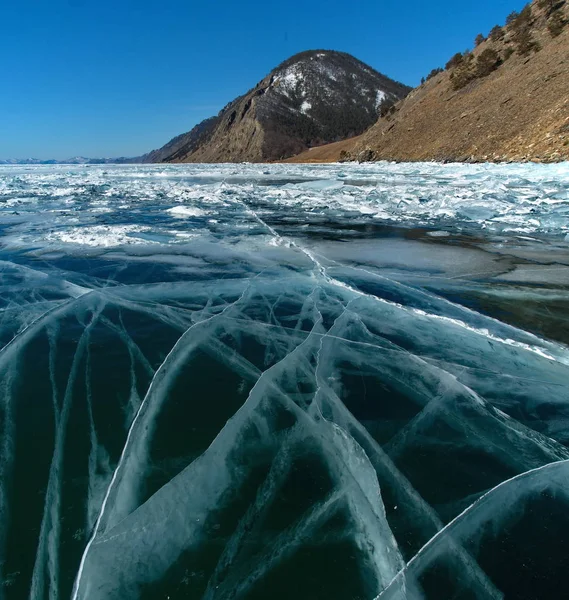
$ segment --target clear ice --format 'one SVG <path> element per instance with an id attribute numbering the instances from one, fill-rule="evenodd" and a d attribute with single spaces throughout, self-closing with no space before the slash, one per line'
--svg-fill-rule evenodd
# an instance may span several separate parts
<path id="1" fill-rule="evenodd" d="M 183 598 L 210 600 L 316 600 L 557 598 L 564 585 L 569 544 L 569 166 L 396 164 L 362 165 L 248 165 L 0 167 L 0 600 L 72 598 L 76 600 Z"/>

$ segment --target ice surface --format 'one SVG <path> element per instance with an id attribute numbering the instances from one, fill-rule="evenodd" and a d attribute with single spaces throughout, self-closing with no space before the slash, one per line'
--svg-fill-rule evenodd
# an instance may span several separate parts
<path id="1" fill-rule="evenodd" d="M 569 177 L 568 165 L 342 165 L 322 166 L 262 165 L 0 167 L 0 520 L 0 598 L 148 599 L 330 599 L 554 598 L 563 584 L 568 559 L 569 319 L 567 220 Z"/>
<path id="2" fill-rule="evenodd" d="M 379 163 L 366 165 L 320 165 L 299 167 L 294 165 L 233 165 L 178 167 L 105 166 L 101 167 L 0 167 L 0 222 L 7 226 L 5 233 L 14 244 L 85 243 L 130 243 L 145 238 L 132 234 L 135 227 L 146 227 L 150 221 L 153 233 L 162 234 L 174 244 L 177 240 L 168 234 L 169 223 L 163 212 L 172 217 L 220 217 L 218 231 L 229 221 L 231 226 L 239 219 L 243 199 L 257 206 L 263 215 L 286 213 L 289 219 L 315 225 L 324 217 L 340 223 L 343 219 L 373 224 L 380 222 L 416 227 L 430 227 L 445 231 L 446 226 L 462 232 L 481 232 L 486 235 L 517 234 L 552 234 L 563 243 L 569 231 L 569 165 L 478 165 L 400 164 Z M 84 231 L 86 241 L 74 231 L 78 226 L 98 228 Z M 104 227 L 110 228 L 107 236 L 101 234 Z"/>
<path id="3" fill-rule="evenodd" d="M 169 213 L 183 218 L 186 217 L 197 217 L 202 216 L 206 213 L 201 209 L 196 207 L 182 206 L 176 206 L 166 210 Z"/>

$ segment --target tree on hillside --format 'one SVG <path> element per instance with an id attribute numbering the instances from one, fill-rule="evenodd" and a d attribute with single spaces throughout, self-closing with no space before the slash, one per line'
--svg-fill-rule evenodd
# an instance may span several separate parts
<path id="1" fill-rule="evenodd" d="M 385 117 L 394 113 L 395 111 L 395 100 L 391 98 L 384 98 L 381 102 L 378 107 L 378 113 L 379 117 Z"/>
<path id="2" fill-rule="evenodd" d="M 480 33 L 476 36 L 475 41 L 475 46 L 478 46 L 485 41 L 485 38 L 483 34 Z"/>
<path id="3" fill-rule="evenodd" d="M 504 51 L 504 55 L 503 60 L 506 61 L 514 54 L 515 50 L 510 46 L 507 46 Z"/>
<path id="4" fill-rule="evenodd" d="M 500 57 L 497 51 L 491 48 L 487 48 L 481 52 L 481 53 L 478 57 L 476 65 L 476 75 L 479 77 L 485 77 L 497 69 L 501 62 Z"/>
<path id="5" fill-rule="evenodd" d="M 468 84 L 476 79 L 486 77 L 500 66 L 502 61 L 498 52 L 492 48 L 485 48 L 475 60 L 473 53 L 468 53 L 462 56 L 462 60 L 455 66 L 450 75 L 451 85 L 454 90 L 459 90 L 463 88 Z"/>
<path id="6" fill-rule="evenodd" d="M 456 91 L 462 89 L 469 83 L 475 79 L 475 74 L 469 67 L 461 66 L 453 71 L 450 76 L 451 80 L 452 89 Z"/>
<path id="7" fill-rule="evenodd" d="M 557 3 L 557 0 L 538 0 L 537 4 L 539 8 L 545 10 L 550 13 L 553 12 L 554 9 Z"/>
<path id="8" fill-rule="evenodd" d="M 566 24 L 566 22 L 563 17 L 559 11 L 556 11 L 551 17 L 548 22 L 548 29 L 552 37 L 556 37 L 561 34 Z"/>
<path id="9" fill-rule="evenodd" d="M 506 25 L 509 26 L 513 24 L 519 16 L 519 13 L 515 11 L 514 11 L 508 15 L 506 19 Z"/>
<path id="10" fill-rule="evenodd" d="M 517 52 L 522 56 L 526 56 L 532 52 L 537 52 L 541 50 L 541 46 L 533 37 L 531 32 L 529 28 L 522 28 L 516 32 L 514 39 L 516 46 Z"/>
<path id="11" fill-rule="evenodd" d="M 427 76 L 427 80 L 429 80 L 435 76 L 443 72 L 443 69 L 441 68 L 434 68 Z"/>
<path id="12" fill-rule="evenodd" d="M 489 34 L 489 38 L 493 41 L 495 42 L 501 40 L 504 36 L 504 30 L 501 26 L 497 25 L 492 28 L 492 29 Z"/>
<path id="13" fill-rule="evenodd" d="M 512 39 L 515 43 L 518 54 L 525 56 L 533 51 L 538 52 L 541 48 L 540 44 L 533 38 L 531 26 L 532 26 L 532 10 L 530 5 L 528 3 L 511 24 L 511 28 L 513 32 Z"/>
<path id="14" fill-rule="evenodd" d="M 464 55 L 460 52 L 458 52 L 446 63 L 445 67 L 448 71 L 449 70 L 456 67 L 461 64 L 464 59 Z"/>
<path id="15" fill-rule="evenodd" d="M 476 70 L 474 64 L 474 56 L 470 51 L 463 54 L 463 60 L 455 67 L 450 76 L 452 88 L 456 90 L 462 89 L 464 87 L 474 79 L 476 78 Z"/>
<path id="16" fill-rule="evenodd" d="M 521 28 L 529 25 L 531 21 L 532 17 L 532 9 L 530 4 L 528 4 L 522 10 L 513 24 L 515 28 Z"/>

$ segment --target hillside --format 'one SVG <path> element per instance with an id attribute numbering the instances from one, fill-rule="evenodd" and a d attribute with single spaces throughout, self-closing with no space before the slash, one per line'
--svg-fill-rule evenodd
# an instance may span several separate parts
<path id="1" fill-rule="evenodd" d="M 410 88 L 386 77 L 348 54 L 332 51 L 310 51 L 295 55 L 280 65 L 244 95 L 229 103 L 219 114 L 201 123 L 189 132 L 176 137 L 163 147 L 142 157 L 142 162 L 257 162 L 277 160 L 296 154 L 312 146 L 335 142 L 361 134 L 377 120 L 379 107 L 382 103 L 397 101 L 407 94 Z"/>
<path id="2" fill-rule="evenodd" d="M 336 149 L 319 148 L 292 158 L 293 162 L 309 162 L 342 160 L 453 161 L 556 161 L 569 159 L 569 16 L 569 3 L 546 0 L 536 0 L 519 15 L 511 14 L 508 26 L 494 28 L 491 36 L 483 41 L 470 53 L 458 54 L 450 60 L 445 70 L 439 73 L 435 70 L 430 78 L 412 92 L 388 114 L 352 143 Z"/>

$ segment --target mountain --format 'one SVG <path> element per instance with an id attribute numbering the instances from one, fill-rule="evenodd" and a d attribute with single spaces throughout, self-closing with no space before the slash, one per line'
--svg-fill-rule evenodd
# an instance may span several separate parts
<path id="1" fill-rule="evenodd" d="M 257 162 L 277 160 L 296 154 L 309 147 L 336 141 L 360 134 L 377 120 L 379 106 L 404 98 L 411 88 L 390 79 L 348 54 L 334 51 L 316 50 L 297 54 L 281 64 L 244 95 L 232 101 L 217 115 L 202 122 L 189 132 L 176 137 L 163 147 L 140 158 L 141 162 Z"/>
<path id="2" fill-rule="evenodd" d="M 435 70 L 429 78 L 360 137 L 331 147 L 316 148 L 293 158 L 293 162 L 310 162 L 343 160 L 450 161 L 556 161 L 569 160 L 569 2 L 554 0 L 535 0 L 519 14 L 513 13 L 504 27 L 495 26 L 487 40 L 480 37 L 474 51 L 451 57 L 445 69 Z"/>

